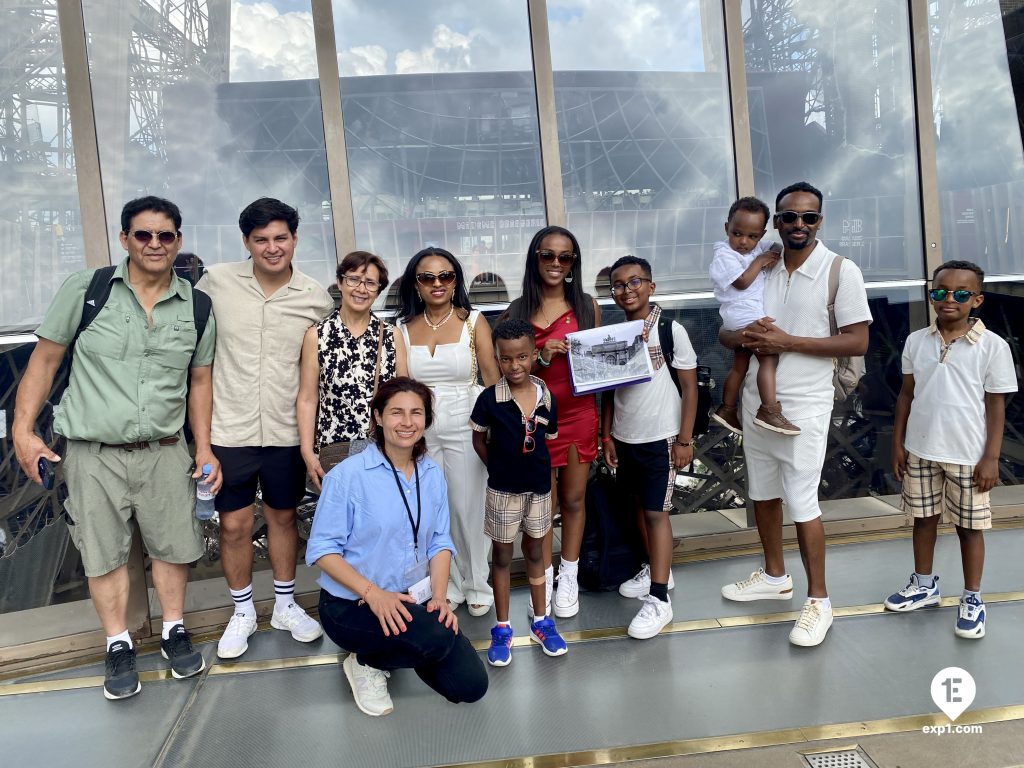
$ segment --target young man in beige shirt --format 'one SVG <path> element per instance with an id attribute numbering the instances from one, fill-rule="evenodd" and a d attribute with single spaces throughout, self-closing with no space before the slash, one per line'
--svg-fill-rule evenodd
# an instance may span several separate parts
<path id="1" fill-rule="evenodd" d="M 217 326 L 218 359 L 213 374 L 212 450 L 221 462 L 224 483 L 214 502 L 219 516 L 222 567 L 234 602 L 234 613 L 218 645 L 218 656 L 232 659 L 245 653 L 257 622 L 252 593 L 254 503 L 258 485 L 262 496 L 275 589 L 275 607 L 271 622 L 274 628 L 289 631 L 296 640 L 310 643 L 322 634 L 321 626 L 293 601 L 298 541 L 295 510 L 305 493 L 306 468 L 300 453 L 295 406 L 299 377 L 300 350 L 305 331 L 333 311 L 333 301 L 323 287 L 291 265 L 297 243 L 298 211 L 280 201 L 265 197 L 250 204 L 238 217 L 243 243 L 251 258 L 246 261 L 211 265 L 197 287 L 210 295 L 214 308 L 225 320 Z"/>

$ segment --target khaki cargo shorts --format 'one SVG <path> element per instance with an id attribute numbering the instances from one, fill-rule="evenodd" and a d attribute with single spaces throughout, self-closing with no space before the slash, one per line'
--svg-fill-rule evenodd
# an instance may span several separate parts
<path id="1" fill-rule="evenodd" d="M 63 472 L 69 494 L 64 504 L 71 538 L 81 555 L 86 575 L 90 577 L 102 576 L 125 564 L 129 556 L 132 536 L 131 521 L 133 517 L 139 528 L 145 548 L 151 558 L 170 563 L 190 563 L 202 557 L 204 549 L 200 523 L 195 517 L 195 482 L 190 476 L 192 459 L 183 440 L 163 447 L 153 440 L 148 448 L 129 450 L 92 442 L 68 440 L 65 455 L 57 467 Z"/>

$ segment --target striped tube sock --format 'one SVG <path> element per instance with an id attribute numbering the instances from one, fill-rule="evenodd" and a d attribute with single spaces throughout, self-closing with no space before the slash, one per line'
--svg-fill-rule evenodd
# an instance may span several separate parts
<path id="1" fill-rule="evenodd" d="M 252 583 L 239 590 L 229 589 L 235 607 L 234 609 L 236 614 L 241 614 L 250 617 L 256 617 L 256 611 L 253 600 Z"/>
<path id="2" fill-rule="evenodd" d="M 281 581 L 274 579 L 275 595 L 275 611 L 284 611 L 294 600 L 295 580 L 285 581 Z"/>

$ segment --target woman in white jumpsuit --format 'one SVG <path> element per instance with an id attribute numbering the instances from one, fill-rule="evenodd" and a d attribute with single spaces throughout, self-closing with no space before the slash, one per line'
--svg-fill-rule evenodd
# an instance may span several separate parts
<path id="1" fill-rule="evenodd" d="M 482 617 L 493 603 L 493 592 L 488 582 L 490 541 L 483 532 L 486 468 L 473 449 L 469 418 L 479 391 L 478 374 L 488 387 L 499 379 L 489 325 L 484 317 L 470 305 L 462 268 L 456 258 L 445 249 L 431 247 L 418 252 L 410 261 L 400 281 L 399 294 L 402 303 L 400 328 L 406 345 L 409 375 L 431 387 L 435 397 L 433 426 L 426 432 L 428 454 L 443 469 L 448 485 L 452 539 L 458 552 L 451 568 L 447 598 L 454 607 L 466 601 L 470 614 Z"/>

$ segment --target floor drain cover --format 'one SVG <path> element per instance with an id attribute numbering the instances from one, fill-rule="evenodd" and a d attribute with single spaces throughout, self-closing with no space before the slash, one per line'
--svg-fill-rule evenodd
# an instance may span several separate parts
<path id="1" fill-rule="evenodd" d="M 816 753 L 802 756 L 810 768 L 877 768 L 876 764 L 871 761 L 860 749 L 842 749 L 833 751 Z"/>

